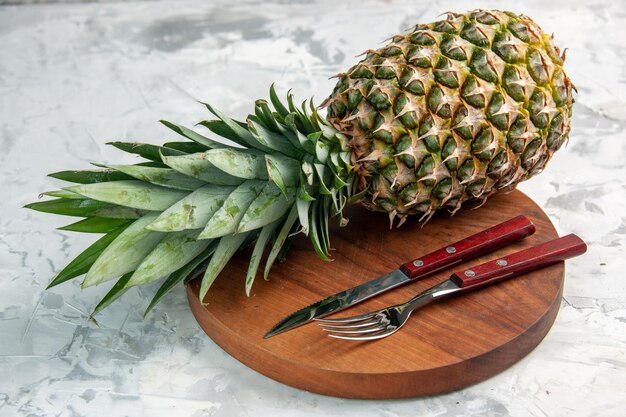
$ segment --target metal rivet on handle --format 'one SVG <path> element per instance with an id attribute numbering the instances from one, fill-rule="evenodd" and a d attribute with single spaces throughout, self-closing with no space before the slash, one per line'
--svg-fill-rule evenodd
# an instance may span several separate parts
<path id="1" fill-rule="evenodd" d="M 417 267 L 423 266 L 424 264 L 425 263 L 421 260 L 415 260 L 414 262 L 413 260 L 413 265 Z"/>
<path id="2" fill-rule="evenodd" d="M 446 248 L 446 252 L 452 254 L 450 253 L 454 253 L 456 252 L 456 248 L 451 246 Z"/>
<path id="3" fill-rule="evenodd" d="M 508 263 L 505 259 L 500 259 L 496 261 L 497 265 L 501 266 L 505 266 L 509 264 Z"/>
<path id="4" fill-rule="evenodd" d="M 472 270 L 466 270 L 464 273 L 464 275 L 468 277 L 472 277 L 475 276 L 475 272 Z"/>

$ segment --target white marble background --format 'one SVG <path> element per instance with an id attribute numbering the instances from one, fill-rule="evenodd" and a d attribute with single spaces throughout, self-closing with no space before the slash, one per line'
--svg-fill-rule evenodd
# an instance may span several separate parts
<path id="1" fill-rule="evenodd" d="M 626 293 L 625 289 L 626 199 L 626 2 L 570 0 L 507 3 L 494 1 L 285 1 L 273 3 L 221 1 L 145 2 L 0 6 L 0 416 L 255 416 L 260 415 L 309 416 L 343 415 L 350 416 L 626 416 Z M 320 396 L 290 388 L 253 372 L 223 352 L 199 329 L 188 308 L 182 286 L 165 299 L 158 312 L 143 320 L 137 307 L 154 288 L 134 290 L 98 317 L 100 328 L 87 322 L 87 314 L 106 289 L 98 288 L 80 292 L 77 281 L 43 292 L 51 277 L 94 238 L 54 230 L 67 220 L 19 208 L 59 183 L 44 174 L 63 169 L 87 167 L 88 161 L 132 161 L 102 143 L 120 139 L 156 143 L 174 137 L 155 121 L 164 118 L 190 125 L 207 115 L 195 100 L 206 100 L 242 118 L 256 98 L 264 97 L 271 81 L 283 92 L 290 86 L 301 99 L 314 95 L 319 102 L 334 86 L 328 77 L 354 63 L 355 55 L 417 22 L 429 22 L 447 10 L 463 11 L 479 7 L 506 8 L 532 16 L 545 30 L 556 33 L 556 44 L 568 47 L 567 71 L 578 88 L 571 140 L 540 176 L 519 187 L 542 205 L 561 233 L 576 232 L 589 243 L 589 253 L 568 263 L 562 308 L 552 330 L 534 352 L 510 369 L 478 385 L 447 395 L 400 401 L 355 401 Z"/>

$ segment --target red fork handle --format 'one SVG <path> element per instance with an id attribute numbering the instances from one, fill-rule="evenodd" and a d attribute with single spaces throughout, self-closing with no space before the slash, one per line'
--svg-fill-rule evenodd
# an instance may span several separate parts
<path id="1" fill-rule="evenodd" d="M 488 285 L 508 279 L 585 253 L 587 248 L 586 244 L 574 233 L 560 238 L 540 244 L 498 259 L 455 272 L 450 278 L 454 283 L 465 289 L 472 289 Z"/>
<path id="2" fill-rule="evenodd" d="M 529 219 L 521 215 L 435 251 L 400 266 L 400 270 L 412 280 L 423 278 L 441 270 L 500 248 L 535 233 L 535 227 Z"/>

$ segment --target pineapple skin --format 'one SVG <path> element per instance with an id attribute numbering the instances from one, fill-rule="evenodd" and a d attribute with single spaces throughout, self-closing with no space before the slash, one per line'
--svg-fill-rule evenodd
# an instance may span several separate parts
<path id="1" fill-rule="evenodd" d="M 355 186 L 365 194 L 361 204 L 372 210 L 388 212 L 392 223 L 397 216 L 400 226 L 409 214 L 417 214 L 427 220 L 438 209 L 446 207 L 454 213 L 467 200 L 484 201 L 498 190 L 511 190 L 520 182 L 541 172 L 553 154 L 568 139 L 573 101 L 572 92 L 575 88 L 563 70 L 565 56 L 553 43 L 553 37 L 545 33 L 530 18 L 509 12 L 478 10 L 465 14 L 449 13 L 446 19 L 428 24 L 419 24 L 407 34 L 393 36 L 388 44 L 379 49 L 365 51 L 365 58 L 341 75 L 329 98 L 322 104 L 328 108 L 327 120 L 348 138 L 357 179 Z"/>

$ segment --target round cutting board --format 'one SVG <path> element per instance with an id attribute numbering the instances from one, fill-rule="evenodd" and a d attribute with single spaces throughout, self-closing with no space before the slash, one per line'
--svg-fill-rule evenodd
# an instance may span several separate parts
<path id="1" fill-rule="evenodd" d="M 400 264 L 521 214 L 531 219 L 537 228 L 535 234 L 519 242 L 469 262 L 476 264 L 558 237 L 556 231 L 543 211 L 523 193 L 516 191 L 508 194 L 492 196 L 484 206 L 474 210 L 462 210 L 451 216 L 445 213 L 435 216 L 422 228 L 415 219 L 408 220 L 401 228 L 390 230 L 388 216 L 352 206 L 347 212 L 348 227 L 331 229 L 332 262 L 324 262 L 318 258 L 306 236 L 298 236 L 288 253 L 286 262 L 273 266 L 268 282 L 258 273 L 250 297 L 245 296 L 244 283 L 250 252 L 244 251 L 235 256 L 214 283 L 205 300 L 209 305 L 203 306 L 198 299 L 200 278 L 189 282 L 187 293 L 192 311 L 206 334 L 227 352 L 249 367 L 271 378 L 294 387 L 327 395 L 351 398 L 378 399 L 402 398 L 436 394 L 462 388 L 486 379 L 510 366 L 530 352 L 544 337 L 555 320 L 559 308 L 564 276 L 563 262 L 540 270 L 454 298 L 433 303 L 415 311 L 407 324 L 392 336 L 374 342 L 356 342 L 330 338 L 313 322 L 265 340 L 262 336 L 275 324 L 287 315 L 318 300 L 397 268 Z M 405 301 L 425 289 L 446 279 L 452 271 L 446 270 L 428 278 L 399 287 L 328 317 L 339 317 L 361 314 Z"/>

